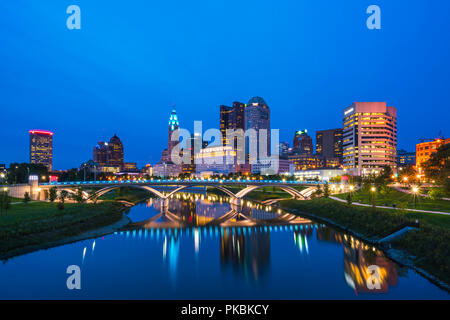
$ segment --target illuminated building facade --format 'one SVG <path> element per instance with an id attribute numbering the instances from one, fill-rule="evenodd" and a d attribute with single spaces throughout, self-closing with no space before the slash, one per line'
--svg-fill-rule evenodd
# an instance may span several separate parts
<path id="1" fill-rule="evenodd" d="M 446 139 L 442 138 L 438 138 L 433 141 L 426 142 L 420 143 L 416 145 L 416 166 L 421 174 L 422 172 L 422 167 L 423 163 L 429 160 L 432 154 L 436 152 L 438 148 L 446 144 L 450 143 L 450 138 Z"/>
<path id="2" fill-rule="evenodd" d="M 344 168 L 354 175 L 363 176 L 371 174 L 378 174 L 383 166 L 388 165 L 396 172 L 397 126 L 397 113 L 396 108 L 387 106 L 385 102 L 355 102 L 351 105 L 343 110 L 343 162 Z"/>
<path id="3" fill-rule="evenodd" d="M 115 133 L 114 135 L 110 140 L 108 145 L 109 149 L 109 154 L 108 165 L 110 166 L 114 166 L 122 168 L 123 167 L 124 159 L 124 152 L 123 145 L 121 141 L 117 136 Z"/>
<path id="4" fill-rule="evenodd" d="M 309 154 L 293 154 L 288 156 L 288 159 L 293 162 L 295 169 L 295 170 L 299 171 L 302 170 L 315 169 L 324 167 L 324 161 L 322 157 L 320 156 Z"/>
<path id="5" fill-rule="evenodd" d="M 213 174 L 224 174 L 235 173 L 237 172 L 236 157 L 236 151 L 230 146 L 216 146 L 214 147 L 208 147 L 201 150 L 201 152 L 195 155 L 196 160 L 196 172 L 199 173 L 206 172 L 210 172 Z"/>
<path id="6" fill-rule="evenodd" d="M 170 114 L 169 118 L 168 129 L 168 145 L 167 149 L 164 149 L 161 159 L 162 162 L 171 162 L 171 154 L 174 147 L 179 143 L 179 139 L 176 139 L 178 138 L 174 136 L 174 140 L 172 140 L 172 136 L 174 133 L 179 127 L 179 123 L 177 114 L 175 109 L 173 109 Z"/>
<path id="7" fill-rule="evenodd" d="M 116 172 L 122 169 L 124 164 L 124 152 L 123 145 L 120 139 L 115 134 L 110 140 L 109 142 L 105 142 L 99 141 L 97 145 L 93 149 L 93 161 L 98 164 L 100 168 L 99 170 L 103 172 Z M 100 169 L 104 167 L 106 169 Z"/>
<path id="8" fill-rule="evenodd" d="M 342 163 L 342 144 L 343 140 L 342 139 L 343 131 L 342 127 L 337 129 L 322 130 L 316 132 L 316 154 L 322 156 L 326 159 L 337 158 L 339 159 L 339 163 Z"/>
<path id="9" fill-rule="evenodd" d="M 220 129 L 222 136 L 222 145 L 232 144 L 228 140 L 226 136 L 226 130 L 229 129 L 235 130 L 240 129 L 245 130 L 245 110 L 246 104 L 239 102 L 233 102 L 233 106 L 230 107 L 223 105 L 220 106 Z M 234 143 L 232 147 L 237 147 Z"/>
<path id="10" fill-rule="evenodd" d="M 30 164 L 42 164 L 46 166 L 50 172 L 53 170 L 53 132 L 42 130 L 29 130 L 30 142 Z"/>
<path id="11" fill-rule="evenodd" d="M 305 128 L 304 130 L 300 130 L 295 132 L 293 143 L 293 147 L 292 152 L 295 154 L 299 154 L 312 155 L 313 153 L 313 145 L 312 138 L 307 134 L 307 130 Z"/>
<path id="12" fill-rule="evenodd" d="M 256 163 L 251 166 L 251 170 L 252 174 L 270 175 L 283 174 L 292 174 L 294 170 L 295 166 L 293 161 L 283 158 L 276 157 L 275 159 L 270 158 L 264 159 L 259 159 L 257 163 Z"/>

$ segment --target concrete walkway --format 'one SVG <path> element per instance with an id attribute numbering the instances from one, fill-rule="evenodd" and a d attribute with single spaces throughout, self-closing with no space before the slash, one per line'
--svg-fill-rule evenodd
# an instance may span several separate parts
<path id="1" fill-rule="evenodd" d="M 401 192 L 413 195 L 413 192 L 409 190 L 406 190 L 402 188 L 397 185 L 390 185 L 390 187 L 391 187 L 400 192 Z M 419 194 L 419 196 L 426 197 L 430 197 L 426 194 Z M 450 198 L 444 198 L 446 197 L 440 199 L 444 200 L 449 201 L 450 201 Z"/>
<path id="2" fill-rule="evenodd" d="M 448 212 L 435 211 L 431 211 L 415 209 L 403 209 L 385 206 L 376 206 L 376 208 L 385 209 L 404 210 L 413 212 L 430 213 L 445 215 L 450 215 L 450 213 Z M 353 202 L 352 205 L 367 207 L 373 207 L 372 205 L 366 204 L 357 203 Z M 331 199 L 344 203 L 348 202 L 347 201 L 336 197 L 330 196 L 330 200 Z"/>

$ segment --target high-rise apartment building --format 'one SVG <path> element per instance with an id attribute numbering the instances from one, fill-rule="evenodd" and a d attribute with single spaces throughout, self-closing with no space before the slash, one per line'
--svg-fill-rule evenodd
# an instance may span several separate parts
<path id="1" fill-rule="evenodd" d="M 397 113 L 396 108 L 387 106 L 385 102 L 355 102 L 351 105 L 343 110 L 343 159 L 344 169 L 355 175 L 366 175 L 374 173 L 378 174 L 383 166 L 388 165 L 395 171 L 396 167 L 397 131 Z"/>
<path id="2" fill-rule="evenodd" d="M 30 140 L 30 163 L 35 164 L 42 164 L 46 166 L 50 172 L 53 170 L 53 132 L 48 131 L 44 130 L 29 130 Z"/>
<path id="3" fill-rule="evenodd" d="M 343 141 L 342 139 L 343 131 L 342 127 L 337 129 L 322 130 L 316 132 L 316 154 L 322 156 L 326 159 L 337 158 L 339 159 L 340 163 L 342 163 L 342 145 Z"/>

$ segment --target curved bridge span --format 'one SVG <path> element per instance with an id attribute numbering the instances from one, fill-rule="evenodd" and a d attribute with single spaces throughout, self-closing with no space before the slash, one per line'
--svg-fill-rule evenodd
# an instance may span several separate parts
<path id="1" fill-rule="evenodd" d="M 321 187 L 322 182 L 285 181 L 281 180 L 252 180 L 218 179 L 196 179 L 192 180 L 186 179 L 159 179 L 155 180 L 135 180 L 113 181 L 96 181 L 74 182 L 57 182 L 40 184 L 39 188 L 43 190 L 55 187 L 59 190 L 82 187 L 85 188 L 101 188 L 91 195 L 84 194 L 85 200 L 93 200 L 113 190 L 123 187 L 135 188 L 145 190 L 155 195 L 159 198 L 166 200 L 176 193 L 190 187 L 201 186 L 213 187 L 222 191 L 231 198 L 232 203 L 239 205 L 241 201 L 248 193 L 264 187 L 276 187 L 290 194 L 293 198 L 303 200 L 308 199 L 314 191 Z M 167 193 L 157 190 L 157 187 L 174 187 L 175 189 Z M 228 188 L 235 186 L 245 187 L 235 193 Z M 294 187 L 308 187 L 300 191 Z"/>

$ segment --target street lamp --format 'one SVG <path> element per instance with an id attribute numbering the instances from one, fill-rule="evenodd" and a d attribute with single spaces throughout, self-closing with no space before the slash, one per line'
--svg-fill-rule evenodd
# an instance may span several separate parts
<path id="1" fill-rule="evenodd" d="M 372 186 L 370 190 L 371 190 L 372 200 L 372 204 L 374 208 L 375 206 L 375 199 L 376 187 Z"/>
<path id="2" fill-rule="evenodd" d="M 417 197 L 419 192 L 419 188 L 415 186 L 415 187 L 412 188 L 412 191 L 414 195 L 414 208 L 416 208 Z"/>

